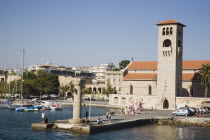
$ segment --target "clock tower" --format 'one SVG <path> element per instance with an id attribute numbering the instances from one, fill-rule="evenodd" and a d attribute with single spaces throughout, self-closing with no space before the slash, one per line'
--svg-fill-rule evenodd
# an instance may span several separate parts
<path id="1" fill-rule="evenodd" d="M 158 23 L 157 22 L 158 30 L 158 62 L 157 83 L 157 108 L 160 109 L 176 109 L 176 96 L 180 96 L 182 91 L 182 68 L 183 46 L 183 27 L 187 27 L 185 25 L 179 22 L 173 20 L 170 20 Z"/>

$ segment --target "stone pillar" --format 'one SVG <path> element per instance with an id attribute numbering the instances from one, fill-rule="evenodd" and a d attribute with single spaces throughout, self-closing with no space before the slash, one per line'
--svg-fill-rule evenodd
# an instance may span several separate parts
<path id="1" fill-rule="evenodd" d="M 71 119 L 69 119 L 69 123 L 77 124 L 85 122 L 84 121 L 84 119 L 81 119 L 81 89 L 80 85 L 74 85 L 77 90 L 77 93 L 74 93 L 74 97 L 73 110 L 73 118 Z"/>
<path id="2" fill-rule="evenodd" d="M 80 85 L 79 87 L 78 85 L 74 87 L 77 89 L 77 93 L 74 93 L 74 97 L 73 112 L 73 119 L 80 119 L 81 117 L 81 94 Z"/>

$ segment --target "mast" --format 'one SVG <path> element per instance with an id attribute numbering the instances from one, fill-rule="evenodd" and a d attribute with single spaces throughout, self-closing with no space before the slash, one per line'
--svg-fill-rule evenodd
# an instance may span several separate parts
<path id="1" fill-rule="evenodd" d="M 21 87 L 21 101 L 23 97 L 22 98 L 23 94 L 23 80 L 24 76 L 23 78 L 24 68 L 24 58 L 25 50 L 23 48 L 23 54 L 22 67 L 22 74 Z"/>

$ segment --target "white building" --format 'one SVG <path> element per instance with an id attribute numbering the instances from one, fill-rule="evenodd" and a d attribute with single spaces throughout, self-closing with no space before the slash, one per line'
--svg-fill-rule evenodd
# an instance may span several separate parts
<path id="1" fill-rule="evenodd" d="M 90 71 L 93 73 L 94 73 L 95 79 L 94 78 L 93 83 L 105 84 L 105 73 L 108 71 L 113 71 L 115 67 L 116 66 L 112 63 L 107 63 L 109 64 L 101 64 L 101 66 L 97 67 L 92 67 Z"/>

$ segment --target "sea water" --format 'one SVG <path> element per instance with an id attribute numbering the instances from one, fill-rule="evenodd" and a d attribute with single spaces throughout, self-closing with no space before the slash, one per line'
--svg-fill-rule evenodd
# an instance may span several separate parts
<path id="1" fill-rule="evenodd" d="M 118 130 L 94 134 L 86 134 L 74 133 L 67 130 L 35 130 L 31 129 L 31 124 L 36 123 L 41 121 L 41 112 L 19 112 L 12 110 L 8 110 L 2 109 L 0 112 L 0 140 L 36 140 L 40 139 L 40 140 L 44 139 L 57 140 L 62 139 L 66 140 L 71 140 L 75 139 L 80 140 L 80 139 L 85 140 L 140 140 L 154 140 L 175 139 L 173 140 L 180 139 L 187 139 L 185 140 L 193 139 L 198 140 L 206 139 L 210 139 L 210 128 L 206 127 L 186 126 L 178 126 L 168 125 L 160 126 L 155 124 L 151 124 L 137 127 Z M 64 107 L 63 111 L 45 111 L 46 115 L 50 121 L 61 120 L 72 118 L 72 107 Z M 97 108 L 93 107 L 91 110 L 91 116 L 101 116 L 106 114 L 107 109 L 103 108 Z M 82 117 L 85 117 L 85 111 L 89 109 L 85 106 L 82 110 Z"/>

